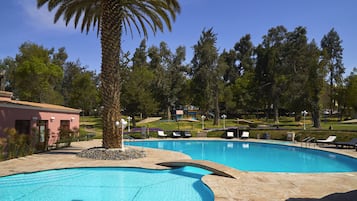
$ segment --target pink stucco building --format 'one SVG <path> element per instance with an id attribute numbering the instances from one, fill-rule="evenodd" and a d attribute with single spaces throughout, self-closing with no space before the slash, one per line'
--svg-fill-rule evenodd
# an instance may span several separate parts
<path id="1" fill-rule="evenodd" d="M 8 92 L 0 91 L 0 136 L 5 136 L 4 129 L 7 128 L 15 128 L 19 134 L 32 134 L 35 136 L 37 143 L 45 143 L 45 134 L 48 130 L 48 145 L 53 145 L 59 138 L 59 128 L 70 129 L 79 129 L 79 124 L 80 110 L 57 105 L 30 102 L 26 101 L 11 100 L 12 93 Z"/>

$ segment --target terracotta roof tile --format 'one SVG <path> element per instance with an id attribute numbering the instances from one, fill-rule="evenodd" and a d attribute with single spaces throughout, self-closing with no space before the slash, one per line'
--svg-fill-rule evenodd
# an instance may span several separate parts
<path id="1" fill-rule="evenodd" d="M 38 103 L 26 101 L 11 100 L 11 99 L 0 97 L 0 103 L 4 103 L 13 104 L 21 106 L 28 106 L 37 108 L 50 110 L 57 111 L 76 113 L 80 113 L 81 110 L 67 107 L 62 106 L 58 105 L 43 103 Z"/>

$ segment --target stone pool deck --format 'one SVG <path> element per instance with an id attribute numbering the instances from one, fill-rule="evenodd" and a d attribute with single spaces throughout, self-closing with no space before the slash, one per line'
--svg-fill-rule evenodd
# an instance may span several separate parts
<path id="1" fill-rule="evenodd" d="M 353 201 L 357 200 L 357 172 L 341 173 L 305 174 L 281 173 L 260 173 L 244 172 L 228 168 L 229 173 L 236 178 L 231 178 L 214 175 L 207 175 L 203 177 L 203 181 L 214 191 L 216 201 L 310 201 Z M 166 169 L 167 167 L 156 165 L 159 163 L 181 160 L 188 161 L 190 157 L 181 153 L 170 151 L 142 148 L 146 152 L 147 157 L 139 159 L 120 161 L 98 160 L 80 158 L 75 155 L 84 149 L 101 146 L 101 140 L 93 140 L 91 141 L 77 142 L 73 143 L 71 147 L 59 150 L 53 150 L 47 153 L 37 154 L 21 158 L 0 162 L 0 176 L 29 172 L 52 169 L 76 167 L 140 167 L 152 169 Z M 357 151 L 350 149 L 342 149 L 311 147 L 314 148 L 337 152 L 352 156 L 357 158 Z M 298 144 L 294 146 L 302 146 Z M 217 168 L 221 168 L 220 164 Z"/>

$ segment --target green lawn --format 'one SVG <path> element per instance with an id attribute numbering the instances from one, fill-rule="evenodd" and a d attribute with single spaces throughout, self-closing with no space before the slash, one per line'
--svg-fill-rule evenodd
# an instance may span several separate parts
<path id="1" fill-rule="evenodd" d="M 327 137 L 330 135 L 336 135 L 338 136 L 337 140 L 348 140 L 354 137 L 357 137 L 357 124 L 344 124 L 337 121 L 322 121 L 320 129 L 312 128 L 311 120 L 307 118 L 305 121 L 306 130 L 303 130 L 304 121 L 296 122 L 291 118 L 283 117 L 278 125 L 274 124 L 272 121 L 268 121 L 253 119 L 248 120 L 254 122 L 254 124 L 249 126 L 247 123 L 241 122 L 238 125 L 236 119 L 225 119 L 225 127 L 243 127 L 249 129 L 252 137 L 255 138 L 262 135 L 264 133 L 269 133 L 273 139 L 280 139 L 282 140 L 286 138 L 286 133 L 291 130 L 295 132 L 300 139 L 301 139 L 307 136 L 313 136 L 320 140 Z M 179 121 L 180 122 L 160 120 L 154 122 L 142 124 L 137 124 L 136 127 L 159 128 L 166 131 L 179 130 L 188 130 L 195 136 L 197 133 L 202 131 L 202 121 L 195 122 Z M 81 127 L 81 132 L 83 135 L 88 132 L 95 133 L 97 138 L 101 138 L 102 132 L 102 123 L 100 118 L 96 117 L 81 117 L 80 121 Z M 221 118 L 219 125 L 213 125 L 213 119 L 204 120 L 204 126 L 206 129 L 219 128 L 223 128 L 223 121 Z M 208 136 L 219 137 L 225 132 L 223 131 L 218 131 L 214 132 L 210 132 Z M 150 133 L 150 136 L 156 136 L 156 133 Z M 330 126 L 332 126 L 333 130 L 329 130 Z"/>

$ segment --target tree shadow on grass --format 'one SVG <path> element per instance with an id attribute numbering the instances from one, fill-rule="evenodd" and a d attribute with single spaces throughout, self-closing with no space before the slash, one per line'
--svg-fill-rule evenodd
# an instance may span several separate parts
<path id="1" fill-rule="evenodd" d="M 352 190 L 354 191 L 351 191 L 343 193 L 335 193 L 331 194 L 319 199 L 313 198 L 290 198 L 285 201 L 357 201 L 357 190 Z"/>

